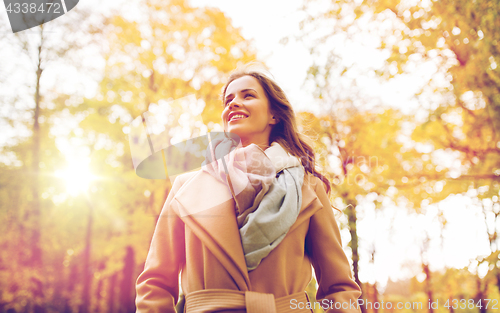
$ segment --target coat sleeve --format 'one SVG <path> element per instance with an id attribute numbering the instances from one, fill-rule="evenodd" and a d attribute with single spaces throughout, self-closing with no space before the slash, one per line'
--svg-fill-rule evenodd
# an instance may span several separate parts
<path id="1" fill-rule="evenodd" d="M 354 280 L 351 272 L 351 268 L 347 258 L 342 248 L 340 232 L 338 225 L 335 219 L 331 205 L 325 190 L 324 183 L 316 177 L 316 184 L 315 188 L 317 196 L 324 207 L 311 216 L 309 230 L 306 239 L 306 248 L 311 258 L 317 280 L 319 285 L 316 298 L 321 303 L 324 308 L 328 307 L 327 312 L 360 313 L 361 311 L 357 301 L 361 294 L 360 288 Z"/>
<path id="2" fill-rule="evenodd" d="M 143 313 L 162 312 L 169 312 L 175 313 L 175 305 L 177 302 L 179 291 L 179 276 L 180 270 L 185 261 L 185 249 L 184 224 L 177 214 L 173 211 L 171 203 L 174 196 L 180 187 L 180 177 L 177 177 L 167 198 L 158 219 L 143 271 L 138 277 L 136 283 L 136 304 L 137 312 Z"/>

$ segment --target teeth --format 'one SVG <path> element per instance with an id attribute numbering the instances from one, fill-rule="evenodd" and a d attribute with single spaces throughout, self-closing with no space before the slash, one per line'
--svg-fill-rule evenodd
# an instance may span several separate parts
<path id="1" fill-rule="evenodd" d="M 247 117 L 241 114 L 235 114 L 237 115 L 233 115 L 231 118 L 231 120 L 235 119 L 236 118 L 243 118 Z"/>

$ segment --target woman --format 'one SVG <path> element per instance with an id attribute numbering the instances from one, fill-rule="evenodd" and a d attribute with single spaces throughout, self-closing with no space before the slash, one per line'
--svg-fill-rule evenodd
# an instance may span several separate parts
<path id="1" fill-rule="evenodd" d="M 348 260 L 342 249 L 340 234 L 327 194 L 330 190 L 329 181 L 314 169 L 314 151 L 298 134 L 294 113 L 282 89 L 265 75 L 248 67 L 234 71 L 223 89 L 222 98 L 224 106 L 222 117 L 227 138 L 213 138 L 207 153 L 207 160 L 201 170 L 181 175 L 175 181 L 166 201 L 156 227 L 144 270 L 137 279 L 137 312 L 175 312 L 179 290 L 178 278 L 180 272 L 182 289 L 185 296 L 184 312 L 284 312 L 311 311 L 311 307 L 321 306 L 325 311 L 346 312 L 361 312 L 356 304 L 361 292 L 359 286 L 353 280 Z M 304 291 L 312 277 L 312 265 L 319 285 L 316 303 L 311 303 Z"/>

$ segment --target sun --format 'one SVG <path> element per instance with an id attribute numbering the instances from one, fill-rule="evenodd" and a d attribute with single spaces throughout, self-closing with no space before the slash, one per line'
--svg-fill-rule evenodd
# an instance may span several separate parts
<path id="1" fill-rule="evenodd" d="M 81 193 L 86 193 L 92 181 L 96 178 L 91 172 L 89 167 L 90 159 L 88 158 L 80 158 L 76 159 L 68 159 L 68 164 L 66 168 L 62 170 L 59 170 L 54 174 L 58 177 L 64 180 L 66 188 L 66 192 L 71 196 L 75 196 Z"/>

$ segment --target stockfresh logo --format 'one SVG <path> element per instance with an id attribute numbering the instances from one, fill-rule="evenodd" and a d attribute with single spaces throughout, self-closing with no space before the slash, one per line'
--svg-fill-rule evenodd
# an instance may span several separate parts
<path id="1" fill-rule="evenodd" d="M 14 33 L 38 26 L 53 20 L 65 14 L 72 9 L 78 4 L 79 0 L 3 0 L 5 5 L 11 27 L 11 28 Z"/>

